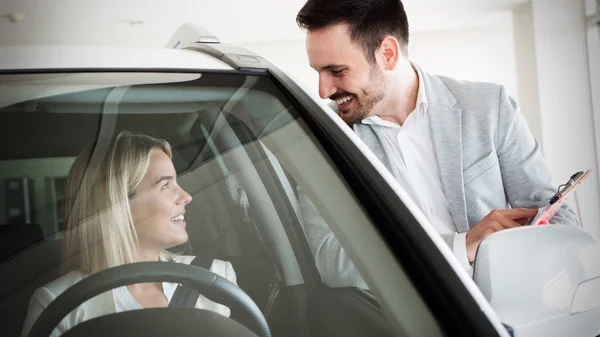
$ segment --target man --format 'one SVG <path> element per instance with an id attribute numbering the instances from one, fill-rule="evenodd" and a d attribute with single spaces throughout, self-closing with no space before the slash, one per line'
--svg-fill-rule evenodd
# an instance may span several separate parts
<path id="1" fill-rule="evenodd" d="M 513 101 L 502 86 L 488 83 L 467 82 L 429 74 L 410 62 L 407 51 L 409 32 L 407 18 L 401 0 L 309 0 L 297 15 L 297 24 L 307 31 L 306 48 L 311 67 L 319 73 L 319 93 L 322 98 L 334 101 L 340 116 L 374 152 L 406 190 L 451 248 L 465 269 L 469 272 L 480 243 L 485 237 L 495 232 L 520 226 L 536 215 L 537 209 L 547 203 L 555 191 L 548 168 L 539 150 L 539 144 L 530 133 L 526 122 Z M 364 285 L 363 281 L 354 279 L 356 272 L 337 241 L 306 196 L 300 195 L 305 229 L 319 268 L 325 281 L 331 285 Z M 555 223 L 578 225 L 578 221 L 573 213 L 564 205 L 553 218 Z"/>

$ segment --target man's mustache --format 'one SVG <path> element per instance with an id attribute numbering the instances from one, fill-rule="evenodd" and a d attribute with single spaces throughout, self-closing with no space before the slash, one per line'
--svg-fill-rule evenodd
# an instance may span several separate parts
<path id="1" fill-rule="evenodd" d="M 335 93 L 328 98 L 334 101 L 338 99 L 340 99 L 344 97 L 349 96 L 349 95 L 354 97 L 355 95 L 351 93 L 345 92 L 341 92 L 339 93 Z"/>

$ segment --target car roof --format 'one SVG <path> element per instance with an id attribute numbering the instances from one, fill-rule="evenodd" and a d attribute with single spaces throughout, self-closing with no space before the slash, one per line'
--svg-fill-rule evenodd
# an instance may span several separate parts
<path id="1" fill-rule="evenodd" d="M 152 48 L 107 47 L 97 46 L 0 46 L 0 71 L 4 72 L 8 71 L 25 70 L 94 69 L 146 69 L 178 69 L 233 70 L 231 66 L 209 55 L 203 53 L 180 49 Z"/>

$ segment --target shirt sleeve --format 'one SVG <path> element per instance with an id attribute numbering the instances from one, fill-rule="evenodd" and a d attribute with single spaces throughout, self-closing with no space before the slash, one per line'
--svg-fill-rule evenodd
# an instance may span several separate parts
<path id="1" fill-rule="evenodd" d="M 469 261 L 466 246 L 466 236 L 467 232 L 462 233 L 455 233 L 453 240 L 452 249 L 454 253 L 461 265 L 464 269 L 466 271 L 470 274 L 472 273 L 472 267 Z"/>
<path id="2" fill-rule="evenodd" d="M 499 99 L 497 152 L 502 176 L 503 185 L 510 205 L 514 208 L 522 207 L 535 209 L 545 206 L 556 191 L 556 187 L 551 184 L 552 176 L 546 162 L 541 153 L 539 141 L 534 138 L 529 129 L 528 125 L 517 104 L 506 92 L 505 88 L 500 86 L 500 95 Z M 574 225 L 580 225 L 576 214 L 564 203 L 552 219 L 551 223 Z"/>
<path id="3" fill-rule="evenodd" d="M 298 195 L 299 207 L 301 215 L 301 223 L 318 270 L 324 283 L 331 287 L 356 287 L 364 289 L 368 289 L 366 283 L 345 251 L 339 241 L 331 230 L 310 199 L 298 187 Z"/>
<path id="4" fill-rule="evenodd" d="M 55 297 L 46 287 L 39 287 L 33 294 L 30 300 L 28 309 L 25 321 L 21 333 L 21 337 L 27 337 L 29 334 L 33 326 L 41 314 Z M 65 332 L 61 323 L 53 331 L 50 336 L 53 337 L 57 337 Z"/>

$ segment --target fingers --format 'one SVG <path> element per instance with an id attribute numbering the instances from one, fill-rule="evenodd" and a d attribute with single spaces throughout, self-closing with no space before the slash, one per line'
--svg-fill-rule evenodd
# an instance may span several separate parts
<path id="1" fill-rule="evenodd" d="M 476 248 L 484 238 L 496 232 L 511 228 L 522 227 L 528 220 L 536 215 L 538 211 L 537 209 L 514 208 L 512 209 L 497 209 L 492 211 L 472 228 L 467 233 L 466 238 L 469 261 L 472 261 Z"/>
<path id="2" fill-rule="evenodd" d="M 496 224 L 490 224 L 496 231 L 504 229 L 519 227 L 522 225 L 507 216 L 505 216 L 503 210 L 493 210 L 489 215 L 489 219 L 493 221 Z"/>
<path id="3" fill-rule="evenodd" d="M 535 217 L 538 211 L 538 209 L 519 208 L 513 208 L 509 209 L 498 209 L 491 212 L 495 212 L 499 213 L 505 217 L 512 220 L 517 220 Z"/>

